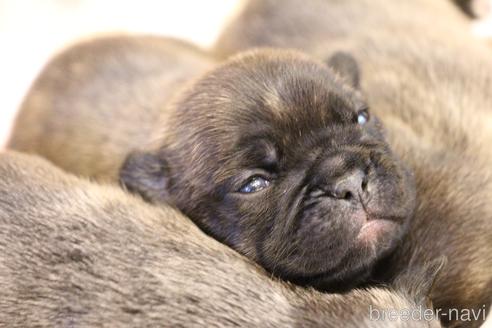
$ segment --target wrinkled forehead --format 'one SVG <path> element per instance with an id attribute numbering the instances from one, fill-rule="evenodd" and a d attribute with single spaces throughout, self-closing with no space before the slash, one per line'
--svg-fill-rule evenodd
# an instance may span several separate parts
<path id="1" fill-rule="evenodd" d="M 277 146 L 286 147 L 300 137 L 314 133 L 319 130 L 343 125 L 352 122 L 356 111 L 366 107 L 360 93 L 345 85 L 326 65 L 301 57 L 283 54 L 278 56 L 265 55 L 241 58 L 217 69 L 199 81 L 185 99 L 176 126 L 180 126 L 179 133 L 175 139 L 186 143 L 183 148 L 193 149 L 193 154 L 202 164 L 209 161 L 233 161 L 249 148 L 263 145 L 255 141 L 263 139 L 269 140 Z M 271 152 L 270 145 L 265 145 L 266 153 Z"/>
<path id="2" fill-rule="evenodd" d="M 217 96 L 222 102 L 217 114 L 227 123 L 237 127 L 240 134 L 253 125 L 266 125 L 286 133 L 292 132 L 296 133 L 333 124 L 340 124 L 353 119 L 354 112 L 364 107 L 364 102 L 359 92 L 342 83 L 340 78 L 331 70 L 323 64 L 301 57 L 284 55 L 280 56 L 266 56 L 260 56 L 243 58 L 221 68 L 216 75 L 221 77 L 215 90 Z M 209 87 L 213 88 L 216 83 L 209 83 Z M 213 94 L 212 89 L 208 94 Z"/>

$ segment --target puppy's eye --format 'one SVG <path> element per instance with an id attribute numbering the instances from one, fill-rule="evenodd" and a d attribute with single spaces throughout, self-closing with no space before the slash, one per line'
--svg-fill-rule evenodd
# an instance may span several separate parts
<path id="1" fill-rule="evenodd" d="M 369 114 L 367 109 L 366 109 L 359 111 L 357 114 L 357 122 L 359 125 L 363 125 L 366 124 L 369 120 Z"/>
<path id="2" fill-rule="evenodd" d="M 266 188 L 270 185 L 270 181 L 260 176 L 255 176 L 251 178 L 239 189 L 240 194 L 241 193 L 253 193 L 257 192 Z"/>

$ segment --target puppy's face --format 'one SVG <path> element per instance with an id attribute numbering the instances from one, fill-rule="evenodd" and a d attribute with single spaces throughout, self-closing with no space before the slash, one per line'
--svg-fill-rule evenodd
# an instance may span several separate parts
<path id="1" fill-rule="evenodd" d="M 327 289 L 350 285 L 366 275 L 377 260 L 392 250 L 403 234 L 414 207 L 415 190 L 411 176 L 386 143 L 377 118 L 371 116 L 368 106 L 357 91 L 345 82 L 356 83 L 353 59 L 339 54 L 331 61 L 336 71 L 347 74 L 345 79 L 338 77 L 325 65 L 293 52 L 264 50 L 250 53 L 234 58 L 197 82 L 177 101 L 175 110 L 166 124 L 162 146 L 153 153 L 135 153 L 129 157 L 122 170 L 122 181 L 132 190 L 155 202 L 172 202 L 208 233 L 259 263 L 274 274 L 292 281 Z"/>

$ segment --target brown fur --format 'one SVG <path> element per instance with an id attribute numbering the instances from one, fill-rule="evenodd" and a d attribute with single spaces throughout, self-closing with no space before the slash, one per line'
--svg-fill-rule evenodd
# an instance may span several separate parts
<path id="1" fill-rule="evenodd" d="M 454 3 L 461 8 L 462 11 L 467 15 L 471 17 L 476 17 L 476 13 L 474 12 L 473 7 L 472 0 L 454 0 Z"/>
<path id="2" fill-rule="evenodd" d="M 492 140 L 492 61 L 489 48 L 469 35 L 465 20 L 448 1 L 407 0 L 403 1 L 364 0 L 324 1 L 271 1 L 250 1 L 238 18 L 227 28 L 217 44 L 216 52 L 223 56 L 251 47 L 266 46 L 298 48 L 325 59 L 332 51 L 343 49 L 353 54 L 361 65 L 364 75 L 361 80 L 372 110 L 383 120 L 391 144 L 416 173 L 418 200 L 417 211 L 411 224 L 410 233 L 398 251 L 381 269 L 386 279 L 407 266 L 411 257 L 421 264 L 440 255 L 447 255 L 449 263 L 437 283 L 433 300 L 438 308 L 478 308 L 491 303 L 492 287 L 492 205 L 492 157 L 490 144 Z M 480 323 L 461 323 L 465 326 L 475 326 Z"/>
<path id="3" fill-rule="evenodd" d="M 244 53 L 225 62 L 198 79 L 183 92 L 169 108 L 157 134 L 161 136 L 156 147 L 145 152 L 130 155 L 122 168 L 121 179 L 130 190 L 138 192 L 154 203 L 172 202 L 209 234 L 258 262 L 272 273 L 288 280 L 330 291 L 348 289 L 366 279 L 375 263 L 393 249 L 403 234 L 414 208 L 415 191 L 412 176 L 387 145 L 376 117 L 363 126 L 357 123 L 357 113 L 366 106 L 358 91 L 346 84 L 325 65 L 297 52 L 269 50 Z M 260 176 L 272 182 L 269 186 L 257 192 L 245 193 L 240 190 L 253 177 Z M 359 237 L 366 223 L 379 218 L 389 225 L 363 240 Z M 340 74 L 353 71 L 346 69 L 356 63 L 347 55 L 339 54 L 330 62 Z M 347 192 L 348 198 L 335 196 L 338 189 Z M 356 81 L 352 77 L 343 81 Z"/>
<path id="4" fill-rule="evenodd" d="M 168 106 L 148 104 L 162 111 L 161 126 L 150 119 L 156 138 L 143 134 L 151 130 L 145 123 L 139 140 L 143 149 L 154 138 L 157 144 L 148 150 L 131 153 L 123 166 L 121 178 L 127 187 L 155 203 L 174 204 L 209 234 L 259 263 L 275 275 L 290 281 L 332 291 L 347 290 L 367 279 L 376 263 L 394 248 L 403 235 L 414 208 L 415 192 L 411 174 L 387 146 L 376 118 L 363 127 L 357 123 L 357 113 L 366 106 L 357 88 L 357 67 L 347 54 L 337 54 L 329 64 L 344 80 L 323 64 L 296 52 L 268 50 L 248 53 L 220 65 L 196 80 Z M 44 145 L 53 150 L 53 135 L 64 142 L 56 156 L 46 157 L 77 174 L 99 177 L 99 156 L 107 163 L 112 154 L 111 141 L 133 138 L 112 127 L 135 124 L 126 117 L 127 108 L 134 108 L 131 97 L 123 108 L 101 88 L 94 108 L 94 99 L 86 96 L 85 88 L 94 89 L 100 77 L 82 76 L 77 81 L 78 92 L 61 87 L 66 76 L 61 78 L 57 88 L 45 89 L 36 86 L 28 97 L 22 113 L 27 116 L 34 109 L 47 125 L 58 126 L 36 138 L 28 131 L 23 142 L 12 141 L 13 148 L 24 150 L 22 144 L 32 138 L 40 154 L 46 154 Z M 62 128 L 64 124 L 77 128 L 76 134 L 111 135 L 107 143 L 95 143 L 92 135 L 83 146 L 83 157 L 89 147 L 94 147 L 94 159 L 67 166 L 67 158 L 77 161 L 79 139 L 72 138 L 73 131 Z M 134 85 L 124 77 L 112 76 L 116 94 L 131 87 L 146 89 L 150 84 L 152 93 L 167 85 L 157 84 L 145 74 L 137 73 L 139 85 Z M 42 105 L 31 109 L 29 105 L 35 93 L 48 97 L 71 100 L 57 107 L 58 115 L 53 115 L 47 105 L 42 116 Z M 254 176 L 267 176 L 273 185 L 263 192 L 246 195 L 238 190 Z M 85 54 L 97 51 L 103 40 L 94 46 L 88 45 L 83 52 L 73 49 L 60 58 L 66 63 L 72 63 L 71 53 L 98 67 L 102 64 Z M 30 128 L 22 117 L 18 121 L 17 136 Z M 101 119 L 96 123 L 81 116 L 79 107 L 86 116 L 91 110 Z M 369 221 L 374 221 L 374 233 L 362 234 Z M 53 66 L 49 65 L 44 76 L 60 68 L 56 61 Z M 120 49 L 113 47 L 110 58 L 122 56 Z M 172 48 L 171 58 L 179 57 L 178 49 Z M 120 60 L 118 67 L 122 72 L 128 64 Z M 161 54 L 162 67 L 166 67 L 166 54 Z M 131 151 L 136 140 L 130 140 L 127 151 Z"/>
<path id="5" fill-rule="evenodd" d="M 410 163 L 416 172 L 419 195 L 417 213 L 409 235 L 393 259 L 380 269 L 388 274 L 382 280 L 391 280 L 407 267 L 411 258 L 418 263 L 424 263 L 443 254 L 449 257 L 450 265 L 437 284 L 434 300 L 439 307 L 479 308 L 490 302 L 491 286 L 490 281 L 491 271 L 490 230 L 476 227 L 488 227 L 490 220 L 490 184 L 489 180 L 490 152 L 486 141 L 491 139 L 491 133 L 484 127 L 492 125 L 489 112 L 490 104 L 487 90 L 490 85 L 489 56 L 483 52 L 480 44 L 470 41 L 461 25 L 462 19 L 443 2 L 415 1 L 399 1 L 388 5 L 386 1 L 364 1 L 354 4 L 350 1 L 334 3 L 313 1 L 308 7 L 295 3 L 291 8 L 288 1 L 279 8 L 277 3 L 267 3 L 273 16 L 266 29 L 263 20 L 257 18 L 247 29 L 239 29 L 241 34 L 227 39 L 239 41 L 240 47 L 254 45 L 295 46 L 309 51 L 323 59 L 334 50 L 347 49 L 358 58 L 365 74 L 362 83 L 372 108 L 383 120 L 392 144 L 402 157 Z M 458 55 L 466 48 L 471 50 L 473 60 Z M 235 51 L 234 45 L 221 47 L 221 53 Z M 418 7 L 419 13 L 409 14 Z M 443 234 L 444 225 L 449 232 Z M 275 96 L 268 99 L 274 103 Z M 319 12 L 326 14 L 320 18 Z M 325 5 L 333 6 L 326 10 Z"/>
<path id="6" fill-rule="evenodd" d="M 384 288 L 359 289 L 343 295 L 328 295 L 290 285 L 271 279 L 262 269 L 229 248 L 206 236 L 187 218 L 169 207 L 154 207 L 114 187 L 97 185 L 64 173 L 46 161 L 33 156 L 4 152 L 0 157 L 0 327 L 232 327 L 439 327 L 438 322 L 412 321 L 369 321 L 369 305 L 376 309 L 417 309 L 416 299 L 436 271 L 431 266 L 412 276 L 412 283 L 399 292 Z M 423 280 L 417 292 L 406 293 L 404 289 L 410 292 L 420 276 Z"/>
<path id="7" fill-rule="evenodd" d="M 454 0 L 453 2 L 460 7 L 463 12 L 471 18 L 477 19 L 487 17 L 492 9 L 490 8 L 491 4 L 486 0 Z"/>
<path id="8" fill-rule="evenodd" d="M 21 108 L 11 138 L 9 147 L 26 152 L 42 155 L 61 167 L 84 176 L 113 181 L 117 179 L 118 170 L 129 151 L 139 148 L 148 141 L 149 135 L 157 129 L 162 109 L 174 93 L 191 78 L 208 68 L 212 62 L 202 51 L 184 42 L 167 38 L 122 36 L 97 39 L 75 45 L 54 58 L 35 82 Z"/>

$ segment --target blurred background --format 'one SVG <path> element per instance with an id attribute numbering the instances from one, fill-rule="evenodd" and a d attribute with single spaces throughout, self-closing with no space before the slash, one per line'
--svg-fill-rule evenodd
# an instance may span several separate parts
<path id="1" fill-rule="evenodd" d="M 191 41 L 203 47 L 208 47 L 213 43 L 227 20 L 240 8 L 241 0 L 190 0 L 168 1 L 142 0 L 136 1 L 112 0 L 0 0 L 0 149 L 4 146 L 17 110 L 30 85 L 48 60 L 56 53 L 79 40 L 110 33 L 141 33 L 173 36 Z"/>
<path id="2" fill-rule="evenodd" d="M 0 63 L 0 149 L 4 146 L 17 109 L 32 82 L 47 61 L 56 53 L 79 40 L 110 33 L 146 33 L 179 37 L 193 42 L 203 47 L 208 47 L 213 43 L 227 21 L 238 11 L 245 0 L 181 0 L 177 1 L 131 0 L 0 0 L 0 38 L 1 42 Z M 478 18 L 470 26 L 476 35 L 487 37 L 492 35 L 492 0 L 475 0 L 476 4 L 474 8 Z"/>

